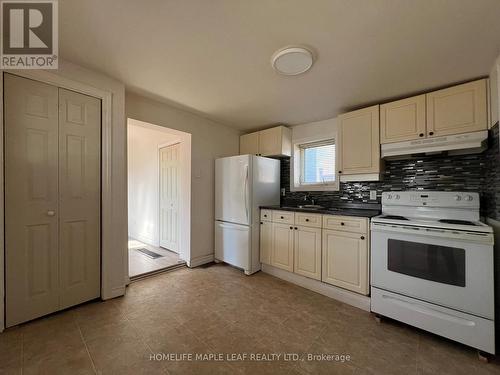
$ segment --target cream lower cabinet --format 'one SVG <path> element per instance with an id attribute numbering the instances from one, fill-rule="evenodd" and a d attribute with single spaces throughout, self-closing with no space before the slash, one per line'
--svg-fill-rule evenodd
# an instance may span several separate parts
<path id="1" fill-rule="evenodd" d="M 268 221 L 262 221 L 260 225 L 260 263 L 271 264 L 272 244 L 272 238 L 273 234 L 272 229 L 272 222 Z"/>
<path id="2" fill-rule="evenodd" d="M 272 223 L 272 238 L 271 265 L 275 267 L 283 269 L 292 272 L 294 264 L 293 260 L 294 250 L 293 246 L 294 240 L 294 228 L 291 224 L 276 223 Z"/>
<path id="3" fill-rule="evenodd" d="M 317 280 L 321 280 L 321 228 L 314 228 L 302 226 L 294 227 L 294 272 L 300 275 L 312 278 Z"/>
<path id="4" fill-rule="evenodd" d="M 368 294 L 368 269 L 369 259 L 368 242 L 366 235 L 358 233 L 324 229 L 322 235 L 322 255 L 323 259 L 322 276 L 322 281 L 337 286 L 362 294 Z"/>
<path id="5" fill-rule="evenodd" d="M 263 210 L 261 211 L 260 234 L 260 258 L 261 262 L 296 274 L 366 295 L 369 293 L 369 219 L 365 218 L 336 215 L 327 215 L 275 210 Z"/>

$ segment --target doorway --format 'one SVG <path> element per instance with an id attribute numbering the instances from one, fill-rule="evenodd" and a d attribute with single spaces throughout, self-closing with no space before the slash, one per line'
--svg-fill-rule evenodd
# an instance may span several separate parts
<path id="1" fill-rule="evenodd" d="M 186 233 L 189 233 L 190 169 L 190 134 L 167 128 L 129 119 L 127 128 L 128 162 L 128 224 L 129 244 L 128 249 L 129 275 L 131 279 L 147 276 L 151 274 L 185 266 L 189 250 L 185 239 Z"/>

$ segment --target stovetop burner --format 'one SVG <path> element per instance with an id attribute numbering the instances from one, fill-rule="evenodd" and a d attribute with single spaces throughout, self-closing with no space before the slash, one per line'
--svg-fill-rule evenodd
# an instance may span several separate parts
<path id="1" fill-rule="evenodd" d="M 477 224 L 473 222 L 465 220 L 449 219 L 440 219 L 439 222 L 449 224 L 464 225 L 477 226 Z"/>
<path id="2" fill-rule="evenodd" d="M 410 220 L 405 217 L 397 215 L 386 215 L 379 218 L 385 219 L 396 220 Z"/>

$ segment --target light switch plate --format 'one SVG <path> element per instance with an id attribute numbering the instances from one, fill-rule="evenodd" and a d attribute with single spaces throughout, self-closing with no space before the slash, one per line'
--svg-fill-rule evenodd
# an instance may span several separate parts
<path id="1" fill-rule="evenodd" d="M 370 200 L 376 200 L 377 198 L 377 191 L 375 190 L 370 190 Z"/>

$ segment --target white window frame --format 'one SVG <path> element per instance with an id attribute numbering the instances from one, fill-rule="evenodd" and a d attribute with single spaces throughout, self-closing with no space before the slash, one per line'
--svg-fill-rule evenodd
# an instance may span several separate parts
<path id="1" fill-rule="evenodd" d="M 331 182 L 319 183 L 314 184 L 308 183 L 302 183 L 300 180 L 302 165 L 303 163 L 300 145 L 309 143 L 324 142 L 332 140 L 333 139 L 337 144 L 337 137 L 335 133 L 335 136 L 325 137 L 312 137 L 293 140 L 292 147 L 292 156 L 290 162 L 290 191 L 339 191 L 338 158 L 338 148 L 336 143 L 335 176 L 335 181 Z"/>

